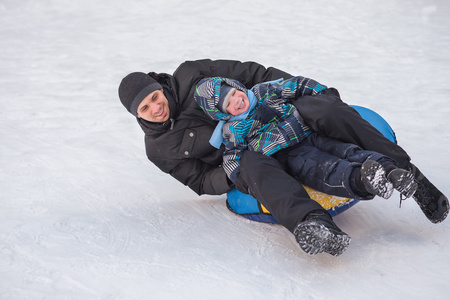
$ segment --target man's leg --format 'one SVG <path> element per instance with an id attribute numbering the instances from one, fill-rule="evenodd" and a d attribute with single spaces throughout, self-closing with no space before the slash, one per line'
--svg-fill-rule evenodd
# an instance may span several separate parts
<path id="1" fill-rule="evenodd" d="M 316 254 L 324 252 L 337 256 L 343 253 L 347 248 L 351 240 L 349 236 L 337 227 L 328 212 L 324 209 L 315 201 L 310 198 L 304 188 L 292 177 L 286 173 L 284 169 L 278 161 L 272 157 L 266 156 L 256 152 L 246 151 L 241 160 L 240 174 L 236 182 L 237 189 L 242 192 L 253 196 L 264 205 L 281 224 L 293 233 L 302 250 L 309 254 Z"/>
<path id="2" fill-rule="evenodd" d="M 448 198 L 444 195 L 421 173 L 417 167 L 410 162 L 410 157 L 401 147 L 385 138 L 382 134 L 361 117 L 356 111 L 341 100 L 338 91 L 332 88 L 326 90 L 320 95 L 300 97 L 293 103 L 299 111 L 307 124 L 312 129 L 320 134 L 340 140 L 358 145 L 363 149 L 375 151 L 390 157 L 397 161 L 400 168 L 412 171 L 415 179 L 418 184 L 418 188 L 413 197 L 429 220 L 434 223 L 442 222 L 447 216 L 450 208 Z"/>
<path id="3" fill-rule="evenodd" d="M 250 194 L 268 209 L 278 222 L 292 232 L 295 228 L 297 224 L 305 219 L 306 215 L 312 211 L 325 211 L 320 204 L 310 198 L 308 194 L 301 184 L 287 173 L 279 162 L 275 158 L 251 151 L 246 151 L 241 160 L 240 174 L 236 182 L 236 186 L 238 190 L 246 194 Z"/>
<path id="4" fill-rule="evenodd" d="M 323 94 L 312 96 L 304 96 L 299 98 L 293 103 L 296 107 L 307 124 L 311 129 L 325 136 L 333 138 L 345 142 L 355 144 L 366 150 L 374 151 L 390 157 L 397 161 L 400 167 L 406 169 L 410 169 L 410 158 L 406 152 L 399 146 L 388 139 L 370 124 L 361 117 L 357 111 L 342 101 L 335 90 L 331 89 L 326 89 Z"/>

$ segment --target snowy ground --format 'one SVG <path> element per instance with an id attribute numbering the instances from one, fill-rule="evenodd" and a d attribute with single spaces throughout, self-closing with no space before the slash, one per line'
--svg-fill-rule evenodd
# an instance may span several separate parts
<path id="1" fill-rule="evenodd" d="M 173 72 L 182 61 L 202 58 L 250 60 L 309 77 L 339 89 L 345 101 L 374 109 L 387 119 L 396 132 L 399 142 L 412 156 L 413 160 L 446 195 L 450 195 L 448 152 L 450 145 L 450 18 L 450 2 L 446 0 L 329 0 L 280 2 L 264 0 L 248 1 L 204 1 L 167 0 L 163 1 L 51 0 L 0 0 L 0 299 L 395 299 L 449 299 L 448 282 L 450 274 L 450 220 L 436 226 L 427 221 L 414 201 L 408 200 L 399 209 L 398 194 L 389 200 L 378 199 L 359 204 L 334 219 L 353 239 L 348 250 L 338 258 L 327 255 L 308 256 L 299 249 L 292 235 L 280 226 L 250 222 L 229 212 L 225 206 L 225 197 L 198 196 L 152 165 L 145 157 L 142 131 L 118 101 L 117 87 L 122 77 L 133 71 Z"/>

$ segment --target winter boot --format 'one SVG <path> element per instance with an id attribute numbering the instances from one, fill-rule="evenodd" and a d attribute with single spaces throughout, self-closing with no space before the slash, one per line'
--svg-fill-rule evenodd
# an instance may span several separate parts
<path id="1" fill-rule="evenodd" d="M 305 220 L 298 224 L 294 231 L 294 235 L 302 250 L 309 254 L 313 255 L 324 252 L 328 253 L 334 256 L 338 256 L 346 250 L 351 240 L 350 236 L 349 236 L 340 229 L 337 226 L 333 221 L 330 215 L 326 212 L 317 212 L 309 213 Z"/>
<path id="2" fill-rule="evenodd" d="M 398 191 L 406 198 L 410 198 L 416 191 L 418 187 L 417 183 L 414 179 L 414 174 L 404 169 L 397 168 L 391 171 L 390 171 L 386 178 L 392 183 L 394 188 Z"/>
<path id="3" fill-rule="evenodd" d="M 418 184 L 417 190 L 412 197 L 416 201 L 423 212 L 428 219 L 433 223 L 439 223 L 443 221 L 447 216 L 449 212 L 449 203 L 448 198 L 439 191 L 421 172 L 415 165 L 411 164 L 411 171 L 414 175 L 415 180 Z"/>
<path id="4" fill-rule="evenodd" d="M 390 198 L 393 192 L 393 187 L 392 183 L 387 180 L 385 171 L 381 164 L 375 161 L 371 160 L 366 160 L 362 165 L 360 175 L 365 188 L 370 194 L 376 195 L 386 199 Z"/>

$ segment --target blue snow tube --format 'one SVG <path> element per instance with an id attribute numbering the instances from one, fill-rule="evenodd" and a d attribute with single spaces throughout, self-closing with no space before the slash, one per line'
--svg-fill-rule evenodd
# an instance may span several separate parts
<path id="1" fill-rule="evenodd" d="M 227 206 L 231 211 L 251 220 L 260 222 L 271 223 L 279 223 L 262 204 L 250 195 L 239 192 L 236 188 L 227 193 Z M 318 202 L 333 216 L 341 213 L 356 204 L 359 200 L 355 199 L 345 198 L 329 195 L 319 192 L 308 187 L 304 186 L 310 197 Z M 391 141 L 395 143 L 397 142 L 394 132 L 388 123 L 377 113 L 365 107 L 351 105 L 360 115 L 387 138 Z"/>

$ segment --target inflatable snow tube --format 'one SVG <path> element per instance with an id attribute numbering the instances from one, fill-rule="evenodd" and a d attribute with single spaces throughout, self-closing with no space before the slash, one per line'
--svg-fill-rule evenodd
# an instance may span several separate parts
<path id="1" fill-rule="evenodd" d="M 227 207 L 233 212 L 254 221 L 269 223 L 278 223 L 277 221 L 264 206 L 251 196 L 240 192 L 236 188 L 227 193 Z M 333 216 L 341 213 L 356 204 L 360 200 L 334 196 L 323 193 L 303 185 L 310 197 L 317 202 L 323 207 Z M 396 141 L 395 133 L 387 122 L 377 113 L 367 108 L 351 105 L 360 115 L 387 138 L 396 144 Z"/>

